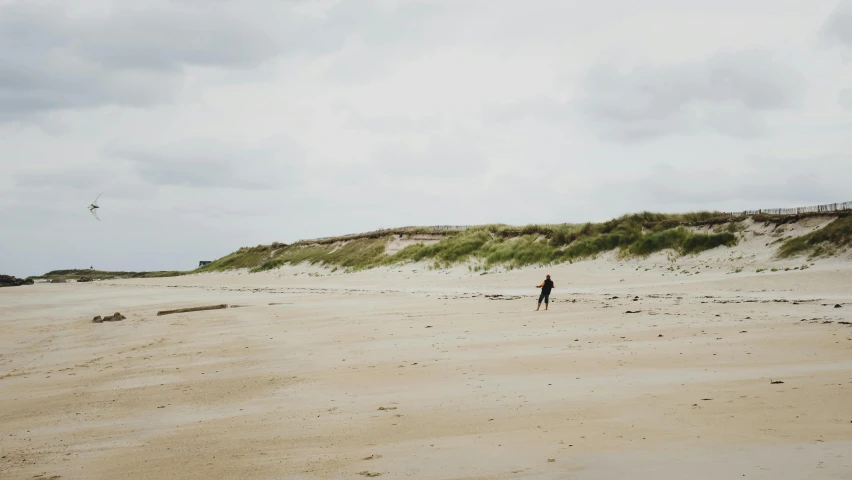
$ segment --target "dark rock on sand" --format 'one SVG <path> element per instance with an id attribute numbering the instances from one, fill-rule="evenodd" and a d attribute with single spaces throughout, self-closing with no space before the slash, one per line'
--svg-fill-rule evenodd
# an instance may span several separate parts
<path id="1" fill-rule="evenodd" d="M 125 319 L 127 318 L 118 312 L 115 312 L 112 316 L 108 316 L 103 319 L 105 321 L 120 321 Z"/>
<path id="2" fill-rule="evenodd" d="M 116 311 L 113 315 L 101 317 L 102 316 L 97 316 L 92 319 L 93 323 L 100 323 L 104 322 L 121 321 L 127 318 L 120 313 Z"/>
<path id="3" fill-rule="evenodd" d="M 84 283 L 91 282 L 94 280 L 90 277 L 82 276 L 84 277 L 80 277 L 77 281 L 79 283 Z"/>
<path id="4" fill-rule="evenodd" d="M 16 286 L 31 285 L 34 283 L 32 279 L 22 279 L 7 275 L 0 275 L 0 287 L 11 287 Z"/>

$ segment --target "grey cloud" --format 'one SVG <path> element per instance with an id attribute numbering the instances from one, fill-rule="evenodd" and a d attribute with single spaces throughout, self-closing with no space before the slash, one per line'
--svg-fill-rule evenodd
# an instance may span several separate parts
<path id="1" fill-rule="evenodd" d="M 149 10 L 131 13 L 126 11 L 118 13 L 108 22 L 91 25 L 75 25 L 75 37 L 81 40 L 80 49 L 86 57 L 99 64 L 116 69 L 131 68 L 165 70 L 177 70 L 186 65 L 215 66 L 252 66 L 276 55 L 278 51 L 276 44 L 256 29 L 237 20 L 207 10 L 185 11 L 171 9 L 167 10 Z"/>
<path id="2" fill-rule="evenodd" d="M 111 156 L 129 161 L 141 179 L 154 185 L 163 186 L 177 186 L 193 188 L 224 188 L 258 190 L 278 189 L 295 185 L 304 171 L 304 155 L 297 146 L 286 139 L 282 146 L 242 148 L 213 141 L 189 140 L 157 147 L 127 147 L 112 149 L 108 152 Z"/>
<path id="3" fill-rule="evenodd" d="M 749 139 L 764 136 L 768 133 L 768 129 L 762 116 L 754 113 L 733 102 L 725 102 L 714 105 L 702 107 L 704 125 L 720 134 L 736 138 Z M 702 128 L 699 124 L 696 128 Z"/>
<path id="4" fill-rule="evenodd" d="M 375 166 L 381 172 L 387 175 L 412 178 L 434 177 L 446 179 L 451 178 L 471 178 L 476 177 L 484 173 L 487 166 L 484 156 L 469 139 L 456 135 L 442 135 L 432 137 L 427 146 L 421 149 L 413 149 L 397 144 L 390 144 L 381 148 L 374 154 Z"/>
<path id="5" fill-rule="evenodd" d="M 678 133 L 690 133 L 708 130 L 731 136 L 750 138 L 764 133 L 763 112 L 798 107 L 804 98 L 805 82 L 801 72 L 776 60 L 768 52 L 750 51 L 714 55 L 701 63 L 666 66 L 647 66 L 625 71 L 605 66 L 594 68 L 589 72 L 573 105 L 602 137 L 625 142 L 641 140 Z"/>
<path id="6" fill-rule="evenodd" d="M 852 0 L 842 0 L 828 18 L 822 28 L 821 33 L 823 38 L 831 42 L 840 44 L 852 47 Z"/>
<path id="7" fill-rule="evenodd" d="M 569 104 L 558 99 L 545 96 L 540 96 L 526 101 L 502 104 L 489 105 L 483 108 L 483 113 L 487 119 L 491 119 L 500 122 L 510 122 L 525 119 L 523 118 L 530 117 L 549 122 L 561 123 L 576 118 Z"/>
<path id="8" fill-rule="evenodd" d="M 75 20 L 59 13 L 64 3 L 55 1 L 50 8 L 36 8 L 31 1 L 17 1 L 0 11 L 0 31 L 10 33 L 1 45 L 15 45 L 14 50 L 31 53 L 57 52 L 95 64 L 81 67 L 101 69 L 81 79 L 94 83 L 112 70 L 126 68 L 174 71 L 185 65 L 219 65 L 240 66 L 251 65 L 280 53 L 313 55 L 340 52 L 348 40 L 355 39 L 366 47 L 359 52 L 351 54 L 342 51 L 333 61 L 330 73 L 347 79 L 376 73 L 400 58 L 410 58 L 411 53 L 432 50 L 442 45 L 451 45 L 460 39 L 475 40 L 469 20 L 475 14 L 481 17 L 482 11 L 468 7 L 448 8 L 455 2 L 373 2 L 365 0 L 350 0 L 335 3 L 324 14 L 312 17 L 293 13 L 294 3 L 259 0 L 238 3 L 185 1 L 164 3 L 157 7 L 134 11 L 116 8 L 116 14 L 102 22 Z M 168 84 L 133 93 L 131 105 L 150 103 L 176 91 L 180 85 Z M 32 108 L 42 111 L 48 108 L 121 102 L 121 98 L 91 99 L 92 93 L 77 102 L 47 98 L 44 105 L 34 104 Z M 540 29 L 543 20 L 555 31 L 563 32 L 556 15 L 542 19 L 539 9 L 533 13 L 525 12 L 523 17 Z M 58 66 L 41 73 L 52 78 L 76 77 Z M 516 29 L 497 29 L 500 35 L 517 34 Z M 238 23 L 244 18 L 252 23 L 251 27 Z M 555 4 L 542 3 L 539 7 L 556 8 Z M 249 14 L 252 10 L 264 12 L 259 15 Z M 363 60 L 373 62 L 366 69 Z M 150 85 L 153 80 L 147 79 L 142 85 Z M 56 88 L 49 91 L 71 91 Z"/>
<path id="9" fill-rule="evenodd" d="M 305 49 L 324 50 L 320 53 L 333 53 L 326 74 L 329 79 L 348 83 L 355 82 L 364 82 L 387 73 L 397 62 L 404 60 L 408 61 L 424 53 L 433 51 L 443 46 L 452 45 L 465 30 L 464 19 L 459 16 L 457 8 L 447 8 L 448 3 L 416 1 L 387 3 L 382 7 L 377 7 L 377 3 L 366 0 L 350 0 L 337 3 L 327 14 L 323 20 L 301 24 L 288 35 L 290 45 L 301 45 Z"/>
<path id="10" fill-rule="evenodd" d="M 839 95 L 838 100 L 841 106 L 850 112 L 852 112 L 852 88 L 844 89 Z"/>
<path id="11" fill-rule="evenodd" d="M 852 165 L 843 154 L 822 157 L 789 159 L 775 158 L 755 158 L 745 161 L 737 171 L 714 167 L 682 168 L 660 165 L 650 169 L 646 175 L 618 182 L 608 182 L 598 187 L 596 195 L 611 202 L 640 204 L 643 209 L 674 211 L 685 211 L 697 206 L 701 208 L 728 208 L 736 210 L 803 206 L 848 200 L 848 189 L 845 179 L 852 175 Z"/>
<path id="12" fill-rule="evenodd" d="M 758 110 L 768 110 L 801 106 L 806 88 L 804 76 L 796 69 L 779 61 L 770 52 L 756 50 L 734 53 L 725 53 L 716 55 L 706 60 L 702 75 L 710 81 L 697 92 L 696 97 L 717 101 L 733 100 L 741 103 L 748 108 Z"/>
<path id="13" fill-rule="evenodd" d="M 351 109 L 344 109 L 347 114 L 346 125 L 352 128 L 385 134 L 425 133 L 433 131 L 439 128 L 441 124 L 439 120 L 433 117 L 421 117 L 383 116 L 373 116 L 363 115 Z"/>
<path id="14" fill-rule="evenodd" d="M 718 54 L 698 63 L 663 66 L 643 66 L 627 71 L 604 65 L 592 68 L 585 77 L 575 98 L 567 102 L 551 96 L 541 96 L 524 101 L 487 107 L 482 111 L 487 119 L 502 122 L 518 121 L 528 117 L 552 124 L 571 123 L 583 125 L 595 131 L 600 138 L 628 143 L 666 136 L 711 131 L 731 137 L 748 139 L 766 135 L 765 113 L 775 110 L 795 108 L 802 104 L 806 87 L 803 75 L 791 67 L 777 61 L 766 51 L 746 51 Z"/>
<path id="15" fill-rule="evenodd" d="M 15 182 L 18 187 L 29 188 L 43 188 L 52 189 L 61 188 L 84 189 L 91 189 L 109 179 L 114 174 L 112 172 L 97 168 L 91 167 L 78 167 L 76 168 L 64 168 L 47 171 L 35 171 L 21 172 L 15 176 Z"/>
<path id="16" fill-rule="evenodd" d="M 153 2 L 135 10 L 120 2 L 113 5 L 109 16 L 100 19 L 66 15 L 67 3 L 60 0 L 36 3 L 26 0 L 0 4 L 0 122 L 27 120 L 54 110 L 94 107 L 107 105 L 144 106 L 173 102 L 182 91 L 185 66 L 248 68 L 280 55 L 324 55 L 341 52 L 330 60 L 328 75 L 349 81 L 371 77 L 384 71 L 400 58 L 410 58 L 412 52 L 430 50 L 452 41 L 451 29 L 444 29 L 454 18 L 446 8 L 425 2 L 410 2 L 382 5 L 366 0 L 339 1 L 319 17 L 295 13 L 293 3 L 258 0 L 250 2 Z M 350 39 L 364 47 L 348 52 L 343 48 Z"/>
<path id="17" fill-rule="evenodd" d="M 80 204 L 84 206 L 99 193 L 104 193 L 103 200 L 111 203 L 119 199 L 126 201 L 146 201 L 156 194 L 157 186 L 140 179 L 133 165 L 123 162 L 112 162 L 101 161 L 86 165 L 22 171 L 13 175 L 14 194 L 26 196 L 37 196 L 40 201 L 66 202 L 71 197 L 78 199 Z"/>
<path id="18" fill-rule="evenodd" d="M 398 45 L 402 43 L 419 45 L 433 39 L 443 36 L 447 32 L 438 32 L 431 28 L 430 22 L 436 20 L 445 20 L 451 18 L 449 11 L 433 3 L 425 2 L 398 2 L 394 4 L 387 3 L 384 7 L 376 8 L 375 2 L 362 1 L 340 1 L 329 13 L 324 23 L 326 32 L 344 31 L 350 33 L 355 30 L 360 38 L 369 46 Z M 351 25 L 357 25 L 354 30 Z"/>
<path id="19" fill-rule="evenodd" d="M 110 105 L 143 106 L 172 101 L 183 85 L 183 67 L 190 65 L 243 67 L 256 64 L 275 55 L 276 47 L 263 34 L 224 15 L 205 10 L 153 9 L 137 12 L 119 9 L 109 17 L 99 20 L 76 18 L 64 14 L 63 3 L 14 2 L 0 7 L 0 122 L 28 119 L 53 110 Z"/>
<path id="20" fill-rule="evenodd" d="M 340 51 L 348 41 L 359 41 L 373 53 L 380 49 L 385 52 L 402 49 L 433 49 L 436 42 L 449 43 L 453 37 L 453 32 L 440 27 L 455 21 L 457 25 L 463 25 L 461 20 L 454 20 L 458 9 L 448 7 L 455 4 L 426 1 L 397 1 L 353 0 L 326 2 L 329 6 L 321 14 L 309 15 L 295 11 L 299 2 L 284 2 L 277 0 L 249 0 L 245 2 L 217 2 L 224 7 L 217 11 L 229 12 L 231 19 L 242 18 L 248 9 L 263 13 L 251 18 L 254 28 L 263 28 L 273 38 L 281 53 L 291 55 L 323 55 Z M 210 1 L 183 1 L 182 3 L 197 7 L 210 8 Z"/>

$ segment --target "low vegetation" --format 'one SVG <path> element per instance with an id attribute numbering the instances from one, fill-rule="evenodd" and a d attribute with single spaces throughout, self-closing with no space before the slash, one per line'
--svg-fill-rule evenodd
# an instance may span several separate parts
<path id="1" fill-rule="evenodd" d="M 700 234 L 683 227 L 653 230 L 647 230 L 641 222 L 630 219 L 604 229 L 589 225 L 557 227 L 549 231 L 540 229 L 536 233 L 507 238 L 500 234 L 500 230 L 487 227 L 474 228 L 427 246 L 420 244 L 410 246 L 385 260 L 391 263 L 408 260 L 417 261 L 434 261 L 443 266 L 471 260 L 480 261 L 486 269 L 497 265 L 517 267 L 571 262 L 615 250 L 620 256 L 645 256 L 670 248 L 681 254 L 693 254 L 722 245 L 733 246 L 738 239 L 735 235 L 727 232 L 719 234 Z"/>
<path id="2" fill-rule="evenodd" d="M 332 244 L 315 244 L 293 245 L 285 249 L 280 250 L 266 259 L 262 264 L 251 269 L 253 273 L 277 268 L 286 264 L 294 265 L 305 262 L 314 265 L 341 267 L 356 270 L 372 267 L 381 263 L 389 237 L 372 238 L 364 237 L 348 241 L 339 247 Z M 215 269 L 216 265 L 211 264 Z"/>
<path id="3" fill-rule="evenodd" d="M 125 278 L 149 278 L 170 277 L 183 275 L 190 272 L 176 271 L 129 272 L 123 271 L 105 271 L 89 269 L 68 269 L 64 270 L 54 270 L 39 276 L 31 276 L 30 279 L 37 280 L 49 280 L 61 278 L 68 280 L 78 280 L 85 277 L 92 279 L 112 279 L 116 277 Z"/>
<path id="4" fill-rule="evenodd" d="M 852 245 L 852 215 L 836 219 L 824 227 L 815 231 L 799 237 L 789 239 L 782 244 L 777 255 L 782 258 L 788 258 L 806 254 L 813 258 L 823 257 L 832 255 L 839 249 Z"/>
<path id="5" fill-rule="evenodd" d="M 286 248 L 285 244 L 274 243 L 270 245 L 259 245 L 255 247 L 243 247 L 234 252 L 197 269 L 196 272 L 215 271 L 219 271 L 244 268 L 255 269 L 262 267 L 272 257 L 278 252 Z M 278 267 L 269 267 L 268 269 Z"/>
<path id="6" fill-rule="evenodd" d="M 737 227 L 724 226 L 737 223 L 717 212 L 702 212 L 678 215 L 645 213 L 626 216 L 601 223 L 514 226 L 502 225 L 484 225 L 461 231 L 430 231 L 413 229 L 356 235 L 318 242 L 302 242 L 291 245 L 275 244 L 267 246 L 245 247 L 198 270 L 211 271 L 245 268 L 258 272 L 303 263 L 335 268 L 340 267 L 350 271 L 409 262 L 429 262 L 435 269 L 466 262 L 474 263 L 477 270 L 502 265 L 508 268 L 570 262 L 612 251 L 623 257 L 645 256 L 668 249 L 682 255 L 693 254 L 720 246 L 731 246 L 737 243 Z M 414 234 L 428 233 L 440 238 L 435 244 L 416 243 L 392 255 L 385 254 L 386 244 L 396 236 L 408 236 Z M 687 227 L 700 225 L 723 225 L 712 233 L 698 233 Z"/>

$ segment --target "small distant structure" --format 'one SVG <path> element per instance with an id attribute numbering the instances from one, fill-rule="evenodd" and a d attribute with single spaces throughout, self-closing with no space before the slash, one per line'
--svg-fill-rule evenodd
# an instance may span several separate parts
<path id="1" fill-rule="evenodd" d="M 213 262 L 211 261 L 199 261 L 199 268 L 207 265 Z"/>

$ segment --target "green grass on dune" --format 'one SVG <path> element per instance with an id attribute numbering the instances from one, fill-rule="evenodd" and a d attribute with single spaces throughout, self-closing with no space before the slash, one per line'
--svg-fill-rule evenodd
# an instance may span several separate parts
<path id="1" fill-rule="evenodd" d="M 224 257 L 222 262 L 214 262 L 208 266 L 213 270 L 218 270 L 234 268 L 250 268 L 252 273 L 275 269 L 287 264 L 294 265 L 302 263 L 317 264 L 325 266 L 337 266 L 356 270 L 366 268 L 380 264 L 384 255 L 386 244 L 390 237 L 371 238 L 367 236 L 351 240 L 340 246 L 332 244 L 297 244 L 275 249 L 263 249 L 259 247 L 244 250 L 242 254 L 236 251 L 232 258 Z"/>
<path id="2" fill-rule="evenodd" d="M 216 260 L 209 264 L 199 268 L 198 271 L 204 272 L 207 271 L 218 271 L 245 268 L 253 268 L 263 263 L 264 259 L 269 255 L 268 250 L 260 247 L 244 247 L 226 256 Z"/>
<path id="3" fill-rule="evenodd" d="M 639 237 L 626 249 L 631 255 L 646 256 L 667 249 L 672 249 L 682 255 L 695 254 L 721 246 L 733 246 L 738 242 L 735 233 L 727 232 L 709 234 L 695 233 L 681 227 L 677 228 L 654 232 Z"/>
<path id="4" fill-rule="evenodd" d="M 317 262 L 325 255 L 329 253 L 333 250 L 333 246 L 329 245 L 315 245 L 301 246 L 293 245 L 280 250 L 264 258 L 262 264 L 252 269 L 253 272 L 263 271 L 278 268 L 286 264 L 298 264 L 303 262 L 307 262 L 313 264 Z"/>
<path id="5" fill-rule="evenodd" d="M 394 263 L 406 261 L 421 261 L 432 260 L 445 264 L 450 264 L 462 261 L 468 258 L 474 253 L 480 250 L 492 238 L 486 227 L 479 227 L 456 233 L 445 237 L 435 244 L 427 245 L 420 243 L 407 247 L 386 259 L 384 263 Z"/>
<path id="6" fill-rule="evenodd" d="M 498 265 L 506 265 L 512 267 L 519 267 L 529 265 L 541 265 L 565 261 L 564 254 L 559 248 L 555 247 L 538 235 L 528 234 L 516 238 L 506 239 L 499 238 L 485 243 L 480 251 L 473 252 L 472 257 L 483 261 L 486 268 Z"/>
<path id="7" fill-rule="evenodd" d="M 480 263 L 485 268 L 501 265 L 515 267 L 561 263 L 592 257 L 615 249 L 620 256 L 646 256 L 669 248 L 683 255 L 696 253 L 723 245 L 731 246 L 737 243 L 736 229 L 723 229 L 715 233 L 703 234 L 692 232 L 685 225 L 710 224 L 721 215 L 717 211 L 677 215 L 644 213 L 627 216 L 601 223 L 549 225 L 530 225 L 519 227 L 504 225 L 484 225 L 461 231 L 432 232 L 440 238 L 438 242 L 430 244 L 419 243 L 411 245 L 392 255 L 385 254 L 385 247 L 394 234 L 379 236 L 368 234 L 348 237 L 345 242 L 299 243 L 292 245 L 275 244 L 268 246 L 245 247 L 198 270 L 211 271 L 244 268 L 257 272 L 303 263 L 333 267 L 341 267 L 351 271 L 410 262 L 428 262 L 437 267 L 445 267 L 469 261 Z M 405 236 L 406 230 L 397 233 Z"/>
<path id="8" fill-rule="evenodd" d="M 287 247 L 285 244 L 274 243 L 270 245 L 259 245 L 255 247 L 242 247 L 236 251 L 195 270 L 194 272 L 210 272 L 244 268 L 254 269 L 258 268 L 268 261 L 271 256 Z"/>
<path id="9" fill-rule="evenodd" d="M 389 237 L 375 239 L 365 238 L 353 240 L 328 253 L 321 258 L 320 262 L 324 265 L 340 266 L 345 268 L 358 269 L 368 268 L 380 264 L 385 254 L 386 245 L 390 238 Z"/>
<path id="10" fill-rule="evenodd" d="M 779 258 L 788 258 L 808 253 L 813 258 L 832 255 L 839 248 L 844 248 L 852 245 L 852 216 L 848 216 L 837 219 L 820 229 L 802 236 L 790 239 L 784 242 L 779 249 L 778 254 Z"/>
<path id="11" fill-rule="evenodd" d="M 737 243 L 737 236 L 728 232 L 713 234 L 694 233 L 683 227 L 647 231 L 641 223 L 626 222 L 607 228 L 591 227 L 587 225 L 554 227 L 551 232 L 537 228 L 535 233 L 505 239 L 499 228 L 491 226 L 471 229 L 443 239 L 432 245 L 415 244 L 386 259 L 385 264 L 408 260 L 417 261 L 434 261 L 441 265 L 448 265 L 471 260 L 483 261 L 486 268 L 496 265 L 506 265 L 514 267 L 560 263 L 593 257 L 616 249 L 621 256 L 645 256 L 667 249 L 672 249 L 681 254 L 692 254 L 724 245 L 731 246 Z"/>

